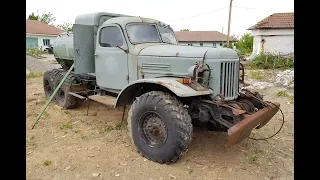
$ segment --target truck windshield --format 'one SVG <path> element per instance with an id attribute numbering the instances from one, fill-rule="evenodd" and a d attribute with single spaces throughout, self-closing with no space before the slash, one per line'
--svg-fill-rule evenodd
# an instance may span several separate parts
<path id="1" fill-rule="evenodd" d="M 157 28 L 155 24 L 129 24 L 127 27 L 127 32 L 131 43 L 135 44 L 139 43 L 156 42 L 163 42 L 167 43 L 176 44 L 176 40 L 172 30 L 166 27 L 160 26 L 158 26 L 161 35 L 160 39 L 159 34 Z"/>
<path id="2" fill-rule="evenodd" d="M 163 42 L 173 44 L 177 44 L 173 30 L 168 28 L 169 27 L 159 26 L 158 25 L 159 32 L 160 30 L 161 37 Z"/>

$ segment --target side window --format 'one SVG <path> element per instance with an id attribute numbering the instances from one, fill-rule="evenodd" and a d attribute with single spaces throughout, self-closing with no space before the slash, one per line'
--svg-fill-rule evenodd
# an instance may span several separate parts
<path id="1" fill-rule="evenodd" d="M 100 34 L 100 38 L 99 40 L 100 46 L 105 47 L 111 47 L 122 46 L 123 44 L 123 40 L 121 32 L 119 28 L 117 27 L 111 26 L 109 27 L 105 27 L 101 29 Z"/>

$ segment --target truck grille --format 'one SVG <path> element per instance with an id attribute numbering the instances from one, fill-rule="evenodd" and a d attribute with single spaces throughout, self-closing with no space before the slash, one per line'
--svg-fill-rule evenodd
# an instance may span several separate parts
<path id="1" fill-rule="evenodd" d="M 237 97 L 238 91 L 238 67 L 237 62 L 222 62 L 221 64 L 220 89 L 220 93 L 227 99 L 233 99 Z"/>

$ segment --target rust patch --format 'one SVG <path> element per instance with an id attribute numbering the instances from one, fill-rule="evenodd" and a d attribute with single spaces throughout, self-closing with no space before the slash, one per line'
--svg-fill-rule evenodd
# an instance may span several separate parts
<path id="1" fill-rule="evenodd" d="M 180 79 L 180 78 L 176 80 L 178 82 L 182 84 L 183 84 L 183 79 Z"/>
<path id="2" fill-rule="evenodd" d="M 88 90 L 87 89 L 86 85 L 82 84 L 72 84 L 70 87 L 70 92 L 80 92 Z"/>
<path id="3" fill-rule="evenodd" d="M 239 109 L 234 108 L 224 103 L 215 102 L 208 100 L 200 100 L 207 103 L 215 104 L 216 105 L 225 107 L 232 111 L 232 113 L 236 116 L 246 113 L 247 111 Z"/>
<path id="4" fill-rule="evenodd" d="M 252 129 L 256 127 L 260 128 L 270 121 L 271 118 L 278 112 L 280 105 L 280 104 L 276 102 L 273 104 L 269 103 L 269 106 L 262 109 L 250 115 L 244 115 L 245 117 L 244 119 L 230 128 L 228 130 L 228 142 L 226 146 L 229 147 L 240 142 L 246 138 L 251 134 Z"/>

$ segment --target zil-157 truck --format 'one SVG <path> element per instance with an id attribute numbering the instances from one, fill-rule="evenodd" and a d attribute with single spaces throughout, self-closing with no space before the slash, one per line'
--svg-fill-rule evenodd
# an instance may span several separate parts
<path id="1" fill-rule="evenodd" d="M 152 161 L 160 163 L 168 163 L 177 161 L 187 150 L 193 136 L 193 127 L 201 127 L 209 130 L 227 132 L 228 138 L 227 146 L 231 146 L 242 141 L 249 136 L 254 128 L 258 129 L 265 125 L 279 110 L 279 103 L 264 101 L 260 94 L 242 88 L 244 83 L 244 69 L 236 52 L 229 48 L 198 47 L 178 45 L 173 29 L 167 24 L 158 20 L 112 13 L 99 12 L 95 13 L 79 15 L 75 20 L 72 33 L 66 32 L 59 35 L 53 46 L 54 56 L 63 68 L 45 72 L 43 80 L 44 90 L 47 97 L 55 97 L 55 103 L 64 108 L 74 108 L 80 103 L 87 99 L 116 107 L 125 106 L 130 106 L 127 119 L 129 135 L 133 144 L 136 146 L 138 153 Z M 51 95 L 63 79 L 65 80 L 57 91 L 56 95 Z M 67 72 L 71 72 L 68 76 Z"/>

